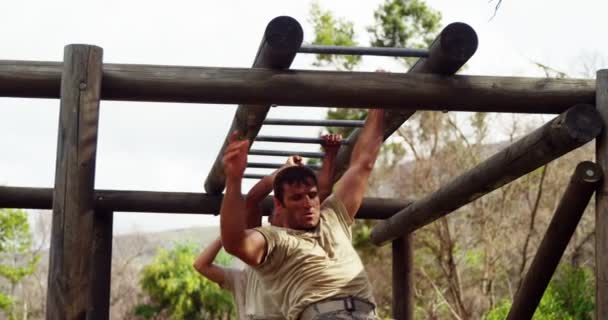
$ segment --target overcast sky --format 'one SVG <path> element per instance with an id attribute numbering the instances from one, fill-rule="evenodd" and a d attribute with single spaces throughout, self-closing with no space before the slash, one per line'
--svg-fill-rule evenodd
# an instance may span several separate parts
<path id="1" fill-rule="evenodd" d="M 250 67 L 267 23 L 276 16 L 289 15 L 297 19 L 304 27 L 304 41 L 311 41 L 314 35 L 308 21 L 310 1 L 202 1 L 105 0 L 101 1 L 31 1 L 5 1 L 0 12 L 2 48 L 0 59 L 58 61 L 62 59 L 64 46 L 73 43 L 93 44 L 104 48 L 104 62 L 170 65 Z M 96 176 L 96 189 L 106 189 L 199 192 L 228 130 L 235 108 L 227 105 L 102 102 L 100 120 Z M 444 25 L 458 20 L 469 24 L 478 32 L 479 48 L 464 74 L 530 76 L 542 75 L 531 61 L 539 61 L 578 77 L 590 63 L 595 70 L 608 62 L 608 42 L 603 34 L 608 28 L 608 2 L 596 0 L 505 0 L 493 20 L 495 2 L 484 0 L 428 0 L 428 4 L 442 13 Z M 0 184 L 10 186 L 53 187 L 59 100 L 0 98 Z M 204 216 L 116 213 L 115 232 L 122 233 L 135 229 L 148 231 L 218 223 L 216 218 Z M 368 45 L 368 36 L 364 28 L 372 24 L 373 11 L 381 1 L 320 1 L 320 6 L 356 23 L 360 45 Z M 323 108 L 274 108 L 268 117 L 321 119 L 325 113 Z M 389 58 L 365 59 L 361 70 L 370 71 L 381 68 L 399 72 L 399 65 Z M 317 128 L 303 128 L 294 133 L 276 127 L 263 129 L 261 133 L 315 137 L 319 133 Z M 311 56 L 297 56 L 292 68 L 311 69 Z"/>

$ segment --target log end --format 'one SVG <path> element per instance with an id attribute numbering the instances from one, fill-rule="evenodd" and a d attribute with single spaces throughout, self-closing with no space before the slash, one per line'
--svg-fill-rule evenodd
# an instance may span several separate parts
<path id="1" fill-rule="evenodd" d="M 288 16 L 279 16 L 271 20 L 267 26 L 264 34 L 264 38 L 268 46 L 274 49 L 285 51 L 296 52 L 300 47 L 303 40 L 303 29 L 297 20 Z"/>
<path id="2" fill-rule="evenodd" d="M 603 123 L 600 115 L 597 109 L 593 105 L 587 104 L 578 104 L 567 110 L 561 123 L 570 137 L 575 141 L 582 144 L 587 142 L 596 137 L 601 133 L 603 127 Z"/>
<path id="3" fill-rule="evenodd" d="M 581 182 L 593 184 L 597 184 L 602 180 L 603 176 L 602 170 L 599 165 L 593 162 L 589 161 L 583 161 L 577 165 L 575 171 L 574 178 Z"/>
<path id="4" fill-rule="evenodd" d="M 442 74 L 449 75 L 453 74 L 473 56 L 478 47 L 478 38 L 474 29 L 466 23 L 458 22 L 454 22 L 445 27 L 440 34 L 439 38 L 442 55 L 446 57 L 446 62 L 449 62 L 450 68 L 442 69 L 440 73 Z"/>
<path id="5" fill-rule="evenodd" d="M 206 192 L 211 195 L 216 195 L 221 194 L 224 189 L 225 185 L 225 181 L 223 175 L 223 170 L 219 170 L 215 175 L 209 175 L 205 181 L 204 186 Z"/>

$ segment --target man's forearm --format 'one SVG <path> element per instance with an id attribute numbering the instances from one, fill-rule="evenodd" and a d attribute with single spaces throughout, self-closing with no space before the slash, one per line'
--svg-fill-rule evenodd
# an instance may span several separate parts
<path id="1" fill-rule="evenodd" d="M 319 189 L 319 195 L 321 202 L 331 194 L 332 182 L 335 170 L 335 162 L 336 152 L 326 152 L 323 161 L 321 168 L 318 173 L 317 177 Z"/>
<path id="2" fill-rule="evenodd" d="M 232 252 L 239 246 L 240 242 L 245 236 L 245 230 L 247 229 L 246 214 L 246 207 L 245 200 L 241 193 L 241 179 L 227 179 L 226 184 L 226 190 L 220 211 L 220 226 L 222 243 L 224 247 L 228 252 Z"/>
<path id="3" fill-rule="evenodd" d="M 354 147 L 352 152 L 350 166 L 359 165 L 371 170 L 379 152 L 383 142 L 384 130 L 384 110 L 371 110 L 368 114 L 368 118 Z"/>
<path id="4" fill-rule="evenodd" d="M 222 246 L 221 240 L 219 237 L 207 246 L 204 250 L 199 256 L 194 263 L 195 268 L 200 271 L 205 267 L 211 265 L 215 259 Z"/>
<path id="5" fill-rule="evenodd" d="M 259 206 L 262 201 L 269 195 L 273 188 L 274 172 L 273 175 L 266 176 L 253 186 L 248 193 L 246 197 L 247 225 L 248 228 L 253 228 L 257 227 L 261 225 L 262 215 L 262 211 Z"/>

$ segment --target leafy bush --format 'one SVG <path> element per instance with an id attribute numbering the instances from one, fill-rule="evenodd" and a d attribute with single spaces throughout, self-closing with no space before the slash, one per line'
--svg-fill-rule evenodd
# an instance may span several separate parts
<path id="1" fill-rule="evenodd" d="M 136 315 L 149 319 L 161 313 L 168 313 L 171 319 L 217 319 L 236 314 L 232 297 L 227 291 L 221 289 L 218 285 L 199 275 L 192 266 L 197 254 L 196 246 L 185 244 L 179 244 L 171 251 L 162 249 L 158 252 L 153 262 L 143 269 L 141 283 L 143 291 L 149 295 L 151 303 L 138 306 L 135 311 Z M 230 258 L 226 255 L 219 255 L 220 262 L 227 263 Z"/>

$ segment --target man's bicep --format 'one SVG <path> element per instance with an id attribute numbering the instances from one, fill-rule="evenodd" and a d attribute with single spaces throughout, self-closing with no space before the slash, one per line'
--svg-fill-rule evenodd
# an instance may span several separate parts
<path id="1" fill-rule="evenodd" d="M 368 178 L 362 176 L 368 173 L 351 167 L 344 174 L 338 182 L 334 193 L 337 199 L 342 202 L 348 214 L 353 219 L 360 206 L 367 187 Z"/>
<path id="2" fill-rule="evenodd" d="M 256 266 L 260 264 L 263 260 L 266 254 L 267 250 L 267 242 L 265 237 L 259 232 L 254 229 L 245 230 L 246 235 L 242 243 L 242 251 L 239 252 L 239 258 L 245 263 L 251 266 Z"/>

